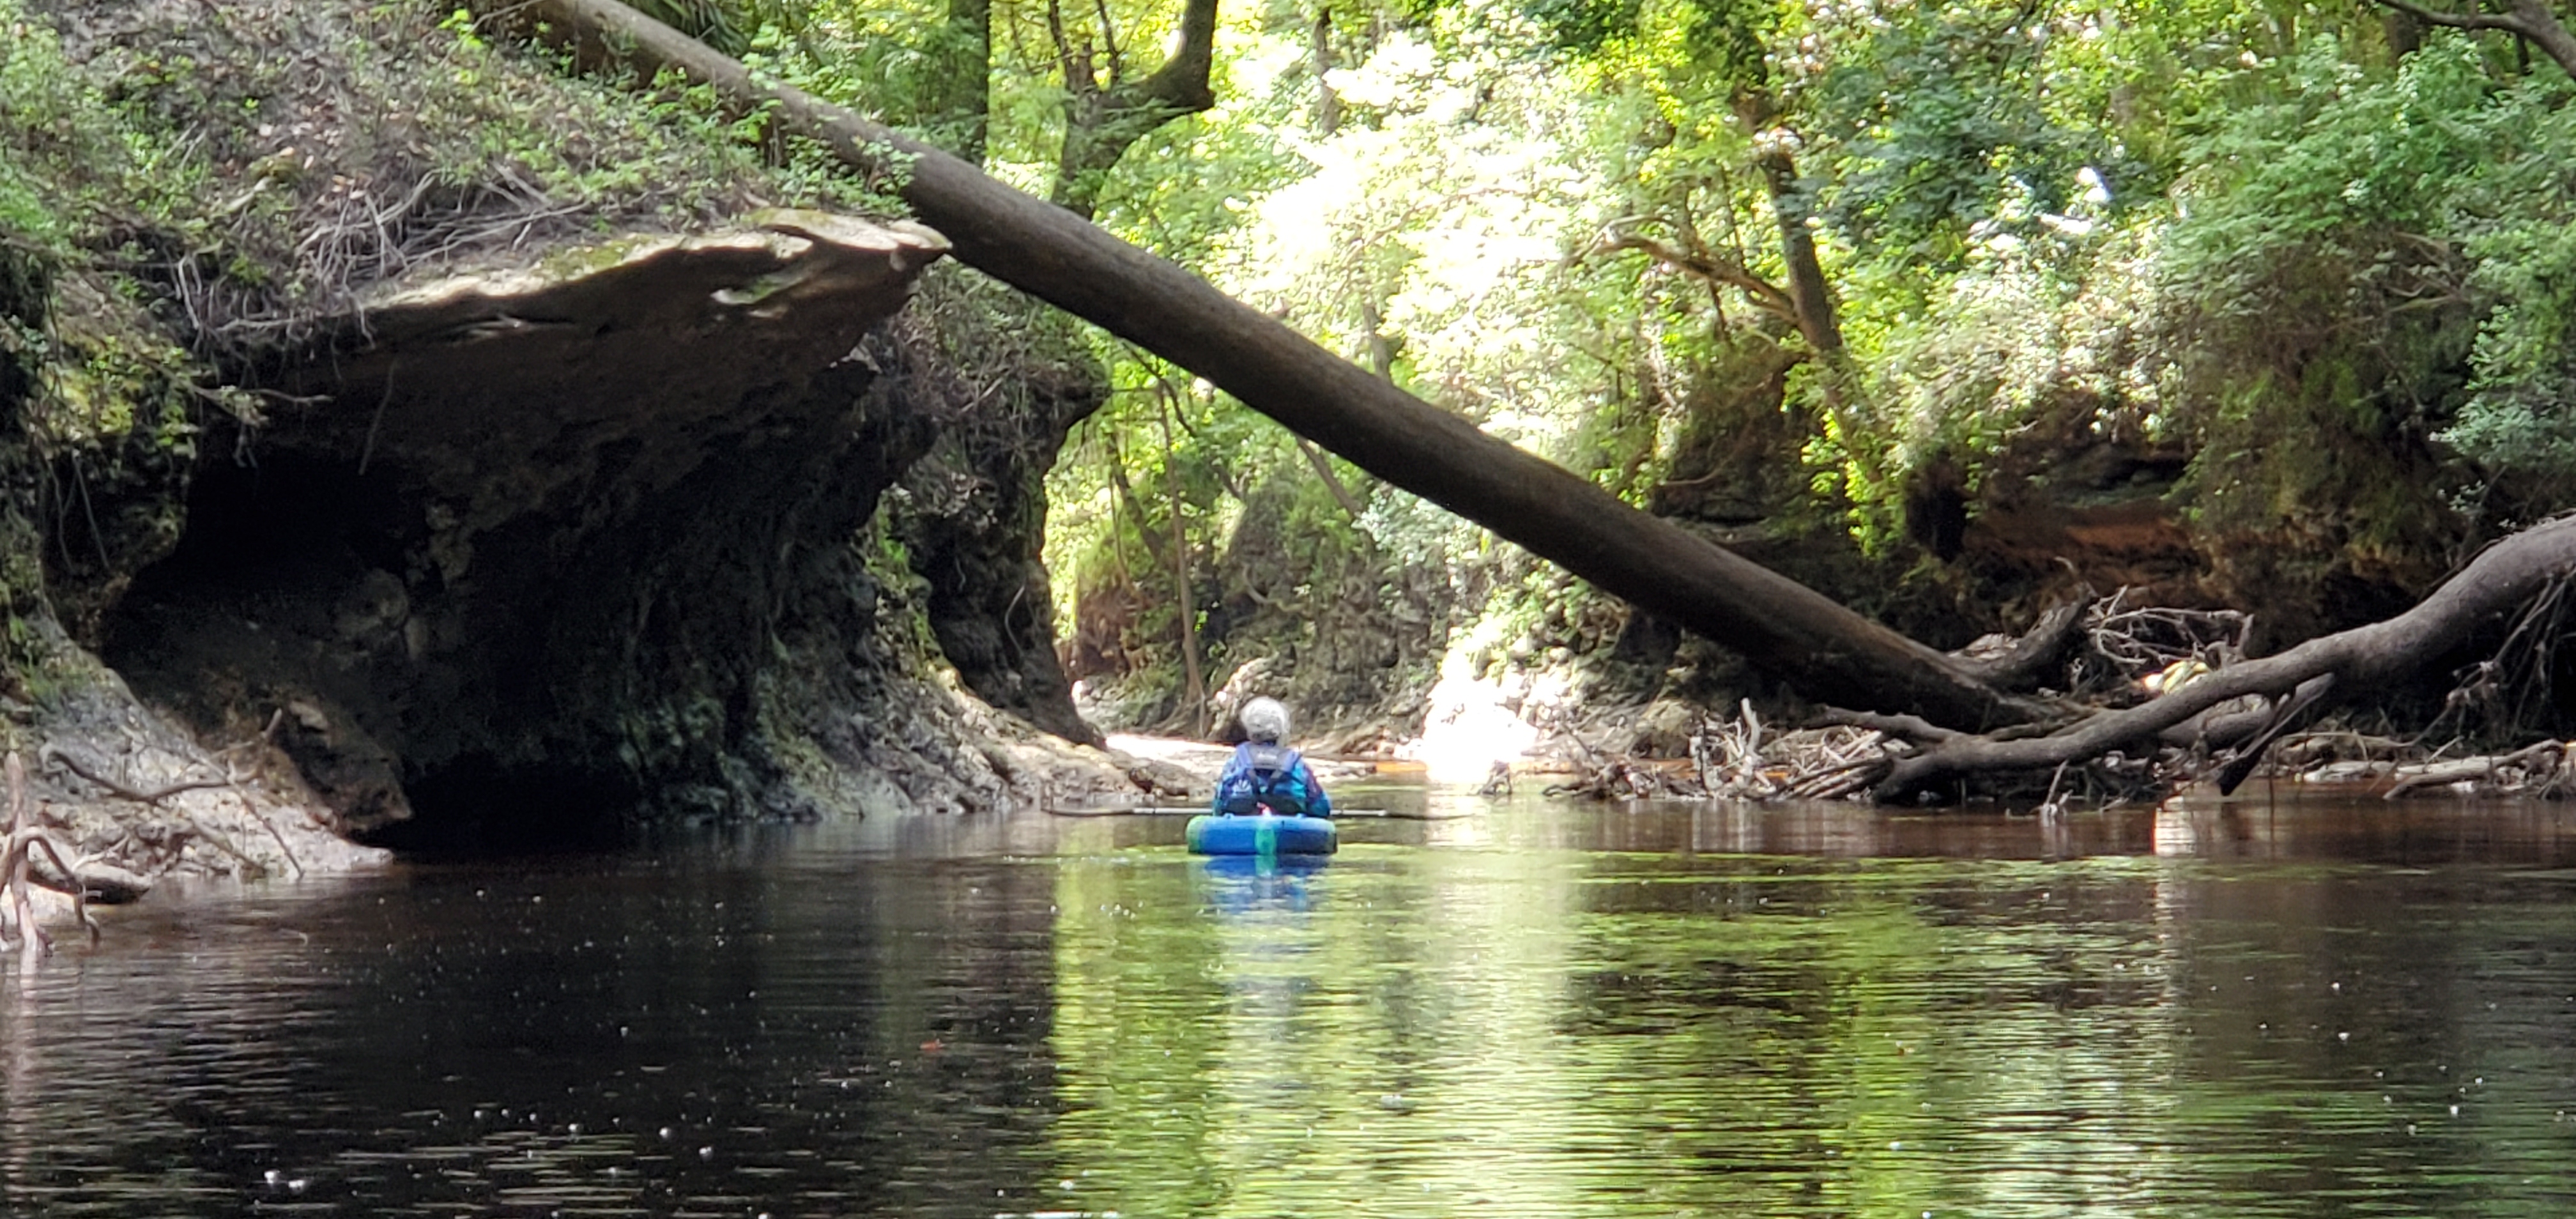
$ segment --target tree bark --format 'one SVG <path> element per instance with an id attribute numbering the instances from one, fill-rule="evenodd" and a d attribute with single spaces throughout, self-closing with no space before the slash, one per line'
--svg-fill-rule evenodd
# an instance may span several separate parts
<path id="1" fill-rule="evenodd" d="M 1343 106 L 1337 93 L 1328 82 L 1328 74 L 1337 66 L 1332 51 L 1332 18 L 1328 0 L 1320 0 L 1310 28 L 1310 67 L 1315 79 L 1316 96 L 1311 123 L 1312 133 L 1319 138 L 1329 137 L 1337 132 L 1343 118 Z"/>
<path id="2" fill-rule="evenodd" d="M 1121 241 L 1072 213 L 999 184 L 966 163 L 793 89 L 756 82 L 742 66 L 610 0 L 535 0 L 524 11 L 571 31 L 605 31 L 646 68 L 671 67 L 709 84 L 739 106 L 774 106 L 775 120 L 870 173 L 899 172 L 901 194 L 918 216 L 948 237 L 959 260 L 1187 368 L 1255 409 L 1383 479 L 1458 513 L 1659 617 L 1725 644 L 1817 700 L 1917 715 L 1946 726 L 1975 730 L 2051 717 L 2050 706 L 1997 691 L 1937 652 L 1663 519 L 1642 513 L 1580 476 L 1479 431 L 1465 420 L 1404 393 L 1173 265 Z"/>
<path id="3" fill-rule="evenodd" d="M 1841 357 L 1845 346 L 1809 222 L 1812 213 L 1806 193 L 1798 184 L 1794 163 L 1787 153 L 1776 152 L 1763 156 L 1759 162 L 1781 236 L 1783 260 L 1788 273 L 1787 289 L 1799 328 L 1816 354 L 1830 365 Z"/>
<path id="4" fill-rule="evenodd" d="M 1961 666 L 1990 685 L 2009 690 L 2027 690 L 2039 680 L 2041 673 L 2059 667 L 2082 634 L 2085 612 L 2091 603 L 2089 598 L 2057 606 L 2043 613 L 2031 629 L 2010 644 L 2001 654 L 1985 659 L 1961 658 Z"/>
<path id="5" fill-rule="evenodd" d="M 1763 89 L 1747 89 L 1733 98 L 1733 108 L 1746 133 L 1754 134 L 1759 150 L 1754 163 L 1764 182 L 1781 240 L 1781 254 L 1788 281 L 1785 290 L 1794 320 L 1813 351 L 1829 368 L 1838 367 L 1845 345 L 1810 225 L 1812 215 L 1811 198 L 1799 182 L 1788 132 L 1769 130 L 1783 110 L 1778 99 Z"/>

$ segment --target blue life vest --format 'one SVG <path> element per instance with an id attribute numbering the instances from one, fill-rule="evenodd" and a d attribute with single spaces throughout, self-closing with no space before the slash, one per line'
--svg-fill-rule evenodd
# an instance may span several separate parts
<path id="1" fill-rule="evenodd" d="M 1221 801 L 1222 812 L 1235 815 L 1255 815 L 1264 809 L 1281 816 L 1303 816 L 1312 795 L 1307 789 L 1301 757 L 1297 750 L 1279 744 L 1249 744 L 1244 770 L 1229 777 Z"/>

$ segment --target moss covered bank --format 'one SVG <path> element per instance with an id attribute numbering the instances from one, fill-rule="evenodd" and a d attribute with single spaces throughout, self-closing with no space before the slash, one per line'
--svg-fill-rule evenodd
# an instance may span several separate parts
<path id="1" fill-rule="evenodd" d="M 889 220 L 865 183 L 742 140 L 689 92 L 583 80 L 417 6 L 268 1 L 218 6 L 1 1 L 0 127 L 0 593 L 9 614 L 0 746 L 28 758 L 37 796 L 83 853 L 146 878 L 172 872 L 244 875 L 350 867 L 377 856 L 365 843 L 490 846 L 584 835 L 654 817 L 802 817 L 1094 797 L 1131 784 L 1123 760 L 1090 747 L 1049 648 L 1033 495 L 1057 443 L 1102 392 L 1063 338 L 939 269 L 938 235 Z"/>

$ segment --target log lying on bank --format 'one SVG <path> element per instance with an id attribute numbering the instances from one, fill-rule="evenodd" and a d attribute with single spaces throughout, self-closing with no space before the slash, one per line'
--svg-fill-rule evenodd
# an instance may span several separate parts
<path id="1" fill-rule="evenodd" d="M 2234 749 L 2220 776 L 2223 789 L 2243 780 L 2274 739 L 2332 704 L 2387 687 L 2438 662 L 2469 641 L 2501 638 L 2505 624 L 2576 570 L 2576 517 L 2553 520 L 2497 542 L 2407 613 L 2381 622 L 2309 641 L 2276 655 L 2234 664 L 2195 678 L 2136 707 L 2097 712 L 2052 733 L 2009 740 L 1998 735 L 1938 734 L 1918 752 L 1885 760 L 1873 794 L 1890 800 L 1943 790 L 1970 776 L 2007 772 L 2041 772 L 2145 745 L 2213 740 Z M 2222 715 L 2222 708 L 2248 698 L 2265 700 L 2263 710 Z"/>
<path id="2" fill-rule="evenodd" d="M 1188 369 L 1295 432 L 1386 480 L 1467 517 L 1649 612 L 1737 650 L 1754 663 L 1821 701 L 1920 716 L 1948 727 L 1972 730 L 2051 719 L 2057 712 L 2046 703 L 2005 693 L 1945 655 L 1871 621 L 1816 592 L 1617 499 L 1586 479 L 1483 433 L 1468 421 L 1405 393 L 1174 265 L 1129 245 L 1073 213 L 998 183 L 967 163 L 795 89 L 761 82 L 739 63 L 613 0 L 537 0 L 486 9 L 515 21 L 539 23 L 590 52 L 618 56 L 649 74 L 668 69 L 705 83 L 744 112 L 764 112 L 783 132 L 816 141 L 857 170 L 892 181 L 916 215 L 946 236 L 957 259 Z"/>
<path id="3" fill-rule="evenodd" d="M 2381 795 L 2392 801 L 2413 792 L 2465 787 L 2471 791 L 2550 795 L 2560 794 L 2570 779 L 2571 762 L 2576 762 L 2576 746 L 2555 739 L 2542 741 L 2502 755 L 2469 757 L 2445 762 L 2393 766 L 2390 771 L 2392 781 Z"/>

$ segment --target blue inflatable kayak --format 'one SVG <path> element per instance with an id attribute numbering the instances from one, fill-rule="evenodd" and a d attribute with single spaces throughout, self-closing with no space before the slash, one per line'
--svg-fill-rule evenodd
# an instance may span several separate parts
<path id="1" fill-rule="evenodd" d="M 1304 816 L 1240 816 L 1204 814 L 1193 817 L 1187 825 L 1187 846 L 1191 853 L 1206 855 L 1327 855 L 1337 851 L 1337 830 L 1329 819 Z"/>

